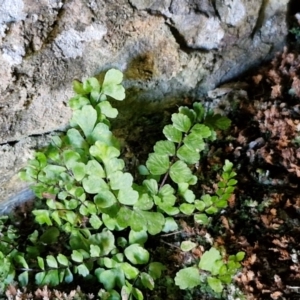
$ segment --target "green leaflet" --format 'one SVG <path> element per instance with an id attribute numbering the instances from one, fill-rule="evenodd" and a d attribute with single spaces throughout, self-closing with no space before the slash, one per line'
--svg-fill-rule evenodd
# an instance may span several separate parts
<path id="1" fill-rule="evenodd" d="M 184 145 L 179 148 L 177 152 L 177 155 L 180 160 L 188 164 L 193 164 L 197 163 L 200 159 L 200 154 L 194 150 L 189 149 L 185 143 Z"/>
<path id="2" fill-rule="evenodd" d="M 79 154 L 75 151 L 71 150 L 65 150 L 62 154 L 64 161 L 65 164 L 68 169 L 71 169 L 74 163 L 77 163 L 81 158 Z"/>
<path id="3" fill-rule="evenodd" d="M 106 72 L 103 83 L 104 87 L 106 85 L 114 85 L 121 84 L 123 79 L 123 76 L 122 72 L 116 69 L 111 69 Z"/>
<path id="4" fill-rule="evenodd" d="M 47 165 L 43 170 L 45 173 L 47 178 L 50 179 L 55 179 L 61 175 L 61 173 L 65 171 L 66 169 L 66 168 L 61 166 L 55 165 Z"/>
<path id="5" fill-rule="evenodd" d="M 165 222 L 164 216 L 160 213 L 156 212 L 152 212 L 144 211 L 136 209 L 135 211 L 135 215 L 136 219 L 140 219 L 141 222 L 143 222 L 143 226 L 146 226 L 146 229 L 150 234 L 155 235 L 161 232 Z"/>
<path id="6" fill-rule="evenodd" d="M 212 289 L 213 290 L 217 293 L 221 293 L 224 288 L 220 279 L 213 277 L 208 277 L 207 280 L 209 285 Z"/>
<path id="7" fill-rule="evenodd" d="M 125 91 L 123 87 L 124 86 L 118 85 L 105 85 L 107 86 L 103 86 L 102 92 L 107 95 L 117 100 L 123 100 L 125 97 Z"/>
<path id="8" fill-rule="evenodd" d="M 195 200 L 195 205 L 196 209 L 200 211 L 201 213 L 205 208 L 206 206 L 204 202 L 199 200 Z"/>
<path id="9" fill-rule="evenodd" d="M 166 125 L 163 130 L 163 132 L 167 139 L 172 142 L 180 143 L 182 139 L 182 132 L 178 129 L 176 128 L 172 125 Z"/>
<path id="10" fill-rule="evenodd" d="M 149 289 L 152 290 L 153 290 L 155 285 L 154 283 L 154 279 L 148 274 L 144 272 L 142 272 L 141 275 L 141 281 L 144 287 Z"/>
<path id="11" fill-rule="evenodd" d="M 187 267 L 189 268 L 182 269 L 178 272 L 177 273 L 175 279 L 175 284 L 181 289 L 190 289 L 200 285 L 200 278 L 199 271 L 197 268 L 193 267 Z"/>
<path id="12" fill-rule="evenodd" d="M 92 215 L 89 220 L 89 221 L 91 225 L 94 229 L 98 229 L 102 226 L 103 222 L 101 220 L 96 214 L 92 214 Z"/>
<path id="13" fill-rule="evenodd" d="M 93 91 L 99 91 L 100 89 L 100 85 L 98 80 L 94 77 L 92 77 L 88 78 L 88 79 L 84 81 L 82 86 L 84 91 L 89 93 Z"/>
<path id="14" fill-rule="evenodd" d="M 173 126 L 180 131 L 183 132 L 187 133 L 189 130 L 192 124 L 191 121 L 188 116 L 185 115 L 180 113 L 174 113 L 173 115 L 172 113 L 172 118 Z"/>
<path id="15" fill-rule="evenodd" d="M 103 189 L 98 192 L 98 194 L 94 197 L 94 201 L 97 207 L 101 209 L 102 208 L 107 208 L 112 206 L 117 200 L 115 196 L 112 192 L 108 190 Z"/>
<path id="16" fill-rule="evenodd" d="M 81 264 L 77 266 L 77 270 L 78 274 L 82 275 L 83 277 L 87 277 L 85 276 L 89 275 L 89 271 L 87 267 L 83 262 L 82 264 Z"/>
<path id="17" fill-rule="evenodd" d="M 183 241 L 180 246 L 181 250 L 185 252 L 187 252 L 195 248 L 197 245 L 196 243 L 189 241 Z"/>
<path id="18" fill-rule="evenodd" d="M 129 173 L 123 173 L 120 171 L 116 171 L 118 172 L 112 173 L 109 177 L 111 190 L 119 190 L 129 188 L 132 186 L 133 178 L 131 174 Z"/>
<path id="19" fill-rule="evenodd" d="M 133 218 L 133 211 L 125 206 L 121 207 L 117 214 L 116 218 L 114 219 L 115 223 L 121 227 L 125 228 L 129 226 L 130 225 L 133 230 L 139 231 L 143 229 L 143 225 L 138 218 Z M 133 224 L 132 226 L 132 221 L 137 222 L 137 225 Z M 113 223 L 112 220 L 111 223 Z"/>
<path id="20" fill-rule="evenodd" d="M 191 131 L 194 136 L 195 140 L 196 138 L 195 134 L 196 135 L 198 136 L 198 139 L 207 138 L 211 136 L 212 134 L 212 130 L 207 126 L 203 124 L 196 124 L 192 127 Z"/>
<path id="21" fill-rule="evenodd" d="M 170 185 L 169 184 L 165 184 L 159 191 L 159 195 L 164 197 L 165 196 L 173 195 L 175 192 L 174 188 Z"/>
<path id="22" fill-rule="evenodd" d="M 82 95 L 86 94 L 88 92 L 85 92 L 83 88 L 83 84 L 79 81 L 78 80 L 74 80 L 72 83 L 73 87 L 73 89 L 77 94 Z"/>
<path id="23" fill-rule="evenodd" d="M 127 279 L 134 279 L 138 276 L 139 272 L 139 270 L 137 268 L 126 262 L 125 262 L 121 264 L 120 265 L 121 269 L 123 270 L 124 274 L 125 275 Z"/>
<path id="24" fill-rule="evenodd" d="M 86 173 L 86 165 L 84 163 L 78 162 L 76 162 L 72 164 L 71 168 L 70 168 L 72 172 L 75 179 L 75 180 L 80 181 L 85 177 Z"/>
<path id="25" fill-rule="evenodd" d="M 69 264 L 68 258 L 64 255 L 60 253 L 59 255 L 58 253 L 57 260 L 59 263 L 60 264 L 63 266 L 68 266 Z"/>
<path id="26" fill-rule="evenodd" d="M 238 261 L 242 261 L 243 260 L 245 256 L 245 252 L 238 252 L 236 255 L 237 262 Z"/>
<path id="27" fill-rule="evenodd" d="M 185 146 L 192 151 L 199 152 L 205 149 L 205 143 L 201 135 L 197 133 L 193 132 L 186 136 L 183 141 Z"/>
<path id="28" fill-rule="evenodd" d="M 190 120 L 192 124 L 195 122 L 196 116 L 196 112 L 192 109 L 187 108 L 189 107 L 179 107 L 179 113 L 180 113 L 187 116 Z"/>
<path id="29" fill-rule="evenodd" d="M 176 183 L 187 183 L 191 180 L 193 175 L 192 174 L 191 170 L 188 167 L 185 162 L 178 160 L 180 161 L 175 162 L 170 168 L 170 176 L 172 180 Z"/>
<path id="30" fill-rule="evenodd" d="M 101 233 L 98 233 L 90 237 L 89 241 L 93 244 L 99 246 L 101 250 L 100 254 L 103 255 L 108 255 L 115 247 L 115 238 L 112 232 L 106 229 L 103 229 Z"/>
<path id="31" fill-rule="evenodd" d="M 150 256 L 148 251 L 138 244 L 133 244 L 125 248 L 124 253 L 127 259 L 133 264 L 137 265 L 142 264 L 146 264 L 149 260 Z"/>
<path id="32" fill-rule="evenodd" d="M 195 210 L 195 206 L 192 204 L 185 203 L 181 204 L 179 208 L 181 212 L 187 215 L 191 215 L 194 211 Z"/>
<path id="33" fill-rule="evenodd" d="M 125 90 L 123 86 L 121 84 L 123 77 L 123 73 L 118 70 L 114 69 L 110 69 L 106 74 L 104 78 L 104 79 L 101 92 L 117 100 L 123 100 L 125 97 Z"/>
<path id="34" fill-rule="evenodd" d="M 179 194 L 184 198 L 184 200 L 189 203 L 194 203 L 195 198 L 195 194 L 190 190 L 188 189 L 183 192 Z"/>
<path id="35" fill-rule="evenodd" d="M 151 153 L 146 163 L 146 165 L 150 172 L 154 175 L 160 175 L 164 174 L 168 171 L 169 167 L 169 159 L 168 155 L 162 155 L 154 153 Z"/>
<path id="36" fill-rule="evenodd" d="M 155 153 L 161 155 L 167 155 L 171 156 L 175 155 L 175 144 L 173 142 L 169 141 L 159 141 L 155 144 L 154 149 Z"/>
<path id="37" fill-rule="evenodd" d="M 101 164 L 95 160 L 89 160 L 86 166 L 86 174 L 90 175 L 94 175 L 98 177 L 103 178 L 106 176 L 105 172 Z"/>
<path id="38" fill-rule="evenodd" d="M 111 159 L 119 157 L 120 153 L 120 151 L 116 148 L 112 146 L 110 146 L 102 142 L 98 141 L 94 145 L 90 147 L 90 154 L 97 159 L 104 162 L 104 163 L 111 160 Z"/>
<path id="39" fill-rule="evenodd" d="M 50 214 L 48 210 L 35 210 L 31 212 L 35 215 L 35 218 L 36 222 L 40 224 L 40 225 L 47 224 L 48 226 L 52 226 L 52 222 L 50 218 Z"/>
<path id="40" fill-rule="evenodd" d="M 205 252 L 202 256 L 200 260 L 199 267 L 200 268 L 206 271 L 212 271 L 215 261 L 221 259 L 221 256 L 219 251 L 214 248 L 209 249 L 211 250 Z"/>
<path id="41" fill-rule="evenodd" d="M 154 200 L 156 205 L 163 209 L 165 207 L 171 207 L 175 205 L 176 200 L 176 196 L 174 195 L 167 195 L 160 197 L 161 196 L 157 196 L 153 197 Z"/>
<path id="42" fill-rule="evenodd" d="M 58 268 L 58 264 L 57 261 L 54 256 L 50 255 L 49 254 L 46 258 L 47 265 L 51 268 Z"/>
<path id="43" fill-rule="evenodd" d="M 109 190 L 109 187 L 107 183 L 101 178 L 97 176 L 91 175 L 82 180 L 82 185 L 85 191 L 90 194 L 95 194 L 99 193 L 104 190 Z"/>
<path id="44" fill-rule="evenodd" d="M 202 213 L 203 214 L 195 214 L 194 217 L 195 222 L 199 224 L 204 225 L 204 226 L 209 224 L 209 220 L 210 221 L 207 215 Z"/>
<path id="45" fill-rule="evenodd" d="M 81 263 L 83 261 L 83 257 L 82 253 L 76 250 L 73 250 L 71 257 L 73 261 Z"/>
<path id="46" fill-rule="evenodd" d="M 100 273 L 98 278 L 99 280 L 104 286 L 107 291 L 109 291 L 115 288 L 116 287 L 122 287 L 125 283 L 125 277 L 124 272 L 120 269 L 118 269 L 114 268 L 116 269 L 106 270 Z"/>
<path id="47" fill-rule="evenodd" d="M 168 216 L 165 220 L 165 223 L 163 228 L 162 231 L 166 233 L 178 230 L 178 225 L 174 219 L 175 218 L 169 217 Z"/>
<path id="48" fill-rule="evenodd" d="M 22 287 L 26 287 L 28 285 L 29 277 L 29 272 L 27 271 L 22 272 L 18 277 L 18 280 Z"/>
<path id="49" fill-rule="evenodd" d="M 143 184 L 146 188 L 150 194 L 154 195 L 157 194 L 158 190 L 158 186 L 157 181 L 153 179 L 148 179 L 150 180 L 145 180 L 144 179 Z"/>
<path id="50" fill-rule="evenodd" d="M 79 126 L 82 130 L 85 136 L 85 137 L 89 137 L 93 130 L 96 123 L 97 118 L 97 114 L 96 110 L 91 106 L 93 105 L 85 105 L 79 110 L 75 110 L 73 113 L 72 122 L 73 122 L 79 125 Z"/>
<path id="51" fill-rule="evenodd" d="M 104 162 L 105 170 L 107 178 L 108 177 L 112 174 L 116 172 L 116 171 L 120 171 L 124 169 L 125 165 L 124 161 L 121 159 L 116 158 L 112 158 Z"/>
<path id="52" fill-rule="evenodd" d="M 69 101 L 69 105 L 73 110 L 77 109 L 81 109 L 83 106 L 91 104 L 90 103 L 90 102 L 88 98 L 78 95 L 74 97 L 72 97 Z"/>
<path id="53" fill-rule="evenodd" d="M 82 149 L 88 149 L 88 145 L 87 143 L 78 130 L 74 128 L 72 128 L 67 131 L 67 135 L 69 143 L 74 147 L 75 150 L 77 148 Z"/>
<path id="54" fill-rule="evenodd" d="M 205 114 L 205 109 L 201 103 L 199 102 L 194 102 L 193 105 L 193 110 L 195 111 L 196 115 L 196 121 L 198 122 L 202 122 Z"/>
<path id="55" fill-rule="evenodd" d="M 97 105 L 100 109 L 101 113 L 103 114 L 107 117 L 112 118 L 116 118 L 118 114 L 118 110 L 112 107 L 109 101 L 102 101 Z"/>
<path id="56" fill-rule="evenodd" d="M 147 232 L 145 230 L 137 231 L 131 230 L 129 234 L 129 243 L 132 244 L 136 243 L 137 244 L 144 245 L 148 238 Z"/>
<path id="57" fill-rule="evenodd" d="M 134 205 L 134 207 L 139 209 L 142 210 L 149 210 L 153 207 L 154 203 L 152 197 L 147 193 L 141 193 L 143 194 L 139 194 L 139 196 L 138 200 Z"/>
<path id="58" fill-rule="evenodd" d="M 92 245 L 94 244 L 90 245 L 90 253 L 91 257 L 100 257 L 101 250 L 99 246 L 97 245 Z"/>
<path id="59" fill-rule="evenodd" d="M 133 205 L 137 202 L 139 197 L 138 192 L 134 190 L 131 188 L 122 188 L 124 189 L 120 189 L 118 193 L 118 200 L 121 204 L 128 205 L 132 206 Z"/>
<path id="60" fill-rule="evenodd" d="M 89 141 L 92 144 L 97 141 L 106 144 L 107 146 L 111 146 L 116 148 L 119 149 L 120 145 L 118 140 L 112 133 L 107 125 L 103 123 L 98 123 L 93 130 L 93 132 L 91 133 Z"/>

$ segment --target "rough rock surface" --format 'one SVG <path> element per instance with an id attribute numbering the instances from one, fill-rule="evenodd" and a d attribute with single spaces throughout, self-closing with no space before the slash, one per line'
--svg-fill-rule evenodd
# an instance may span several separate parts
<path id="1" fill-rule="evenodd" d="M 0 202 L 4 202 L 24 187 L 16 178 L 16 173 L 25 163 L 33 149 L 46 143 L 46 133 L 64 129 L 71 115 L 66 103 L 71 94 L 71 81 L 76 78 L 80 79 L 99 74 L 113 66 L 124 72 L 127 91 L 127 103 L 121 107 L 124 118 L 117 125 L 123 124 L 137 113 L 157 110 L 173 104 L 186 97 L 193 99 L 198 98 L 221 83 L 232 79 L 251 67 L 255 66 L 282 49 L 287 31 L 286 19 L 288 11 L 288 0 L 214 0 L 60 0 L 0 0 L 0 182 Z"/>

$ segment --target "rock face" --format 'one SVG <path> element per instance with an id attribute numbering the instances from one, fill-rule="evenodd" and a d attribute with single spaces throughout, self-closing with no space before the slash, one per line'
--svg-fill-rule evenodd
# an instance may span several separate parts
<path id="1" fill-rule="evenodd" d="M 248 69 L 260 63 L 282 49 L 287 31 L 286 20 L 289 0 L 117 0 L 0 0 L 0 157 L 0 203 L 12 198 L 15 193 L 23 188 L 16 176 L 17 171 L 25 164 L 33 149 L 45 145 L 47 141 L 47 133 L 65 129 L 70 117 L 70 111 L 66 104 L 68 99 L 72 95 L 71 83 L 74 78 L 80 79 L 99 74 L 112 67 L 118 68 L 124 72 L 127 91 L 127 102 L 122 106 L 123 123 L 143 112 L 160 110 L 185 98 L 196 99 L 223 82 L 232 79 Z"/>

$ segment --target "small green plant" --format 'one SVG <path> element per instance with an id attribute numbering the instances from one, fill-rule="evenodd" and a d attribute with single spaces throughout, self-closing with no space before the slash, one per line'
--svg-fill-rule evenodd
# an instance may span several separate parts
<path id="1" fill-rule="evenodd" d="M 202 256 L 198 265 L 197 265 L 180 270 L 177 274 L 175 278 L 175 283 L 182 289 L 191 289 L 197 286 L 207 282 L 210 287 L 215 293 L 220 295 L 223 292 L 225 285 L 232 283 L 232 278 L 237 272 L 240 267 L 241 267 L 240 262 L 244 259 L 245 253 L 243 252 L 239 252 L 235 255 L 231 255 L 227 258 L 223 256 L 220 251 L 213 247 L 210 250 L 205 252 Z M 185 251 L 184 247 L 181 248 Z M 191 250 L 190 248 L 185 250 Z"/>
<path id="2" fill-rule="evenodd" d="M 294 27 L 288 31 L 295 36 L 296 41 L 298 41 L 299 43 L 300 37 L 300 27 L 298 26 L 296 26 Z"/>
<path id="3" fill-rule="evenodd" d="M 201 157 L 200 153 L 207 147 L 207 142 L 216 139 L 216 130 L 227 129 L 231 122 L 225 117 L 206 112 L 200 103 L 194 103 L 193 108 L 180 107 L 179 112 L 172 115 L 172 124 L 165 126 L 163 130 L 166 139 L 155 143 L 154 150 L 145 163 L 138 168 L 143 180 L 135 178 L 128 172 L 124 172 L 125 162 L 120 158 L 121 148 L 119 141 L 112 133 L 109 118 L 116 118 L 119 112 L 108 102 L 110 98 L 121 101 L 125 98 L 125 90 L 121 84 L 123 76 L 121 72 L 113 68 L 106 73 L 102 84 L 95 78 L 90 78 L 82 83 L 75 81 L 73 87 L 77 94 L 68 102 L 73 111 L 70 127 L 64 135 L 54 137 L 48 148 L 42 152 L 37 152 L 26 168 L 20 172 L 20 177 L 31 184 L 36 196 L 43 201 L 34 208 L 31 215 L 35 222 L 25 237 L 20 235 L 20 231 L 8 217 L 1 217 L 0 260 L 0 294 L 4 291 L 6 286 L 17 279 L 21 287 L 34 283 L 38 286 L 57 286 L 63 283 L 77 282 L 81 276 L 91 283 L 96 282 L 101 287 L 97 295 L 102 299 L 143 299 L 143 289 L 153 290 L 155 280 L 159 279 L 166 266 L 159 262 L 151 261 L 150 252 L 144 247 L 149 235 L 178 230 L 177 215 L 182 214 L 193 217 L 195 222 L 208 227 L 212 217 L 225 208 L 237 182 L 234 178 L 236 173 L 232 171 L 233 165 L 227 160 L 215 195 L 204 194 L 196 188 L 198 177 L 194 175 Z M 215 292 L 219 293 L 222 286 L 230 283 L 242 257 L 241 252 L 224 262 L 217 249 L 212 248 L 202 256 L 199 266 L 180 270 L 176 277 L 176 284 L 181 288 L 190 288 L 199 284 L 202 270 L 210 272 L 207 282 Z M 190 247 L 187 240 L 183 247 L 184 252 Z M 210 261 L 213 256 L 214 262 Z"/>

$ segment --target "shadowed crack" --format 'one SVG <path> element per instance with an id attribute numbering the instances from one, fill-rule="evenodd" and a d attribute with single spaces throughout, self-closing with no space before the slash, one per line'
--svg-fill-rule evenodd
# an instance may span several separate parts
<path id="1" fill-rule="evenodd" d="M 57 35 L 59 26 L 59 21 L 63 16 L 65 12 L 65 7 L 64 9 L 65 4 L 70 0 L 62 0 L 62 5 L 57 14 L 56 19 L 51 26 L 52 28 L 44 40 L 42 47 L 41 47 L 42 49 L 46 47 L 47 45 L 52 43 L 55 39 Z"/>
<path id="2" fill-rule="evenodd" d="M 175 39 L 181 50 L 188 54 L 189 54 L 196 51 L 195 50 L 187 46 L 186 42 L 182 34 L 178 31 L 176 27 L 167 22 L 164 23 L 169 27 L 170 31 Z"/>
<path id="3" fill-rule="evenodd" d="M 57 131 L 49 131 L 36 134 L 34 134 L 22 137 L 22 138 L 14 140 L 10 140 L 0 143 L 0 146 L 3 146 L 8 145 L 13 147 L 14 146 L 19 142 L 26 138 L 37 138 L 55 134 L 55 135 L 59 135 L 65 132 L 66 131 L 59 131 L 55 130 Z"/>

